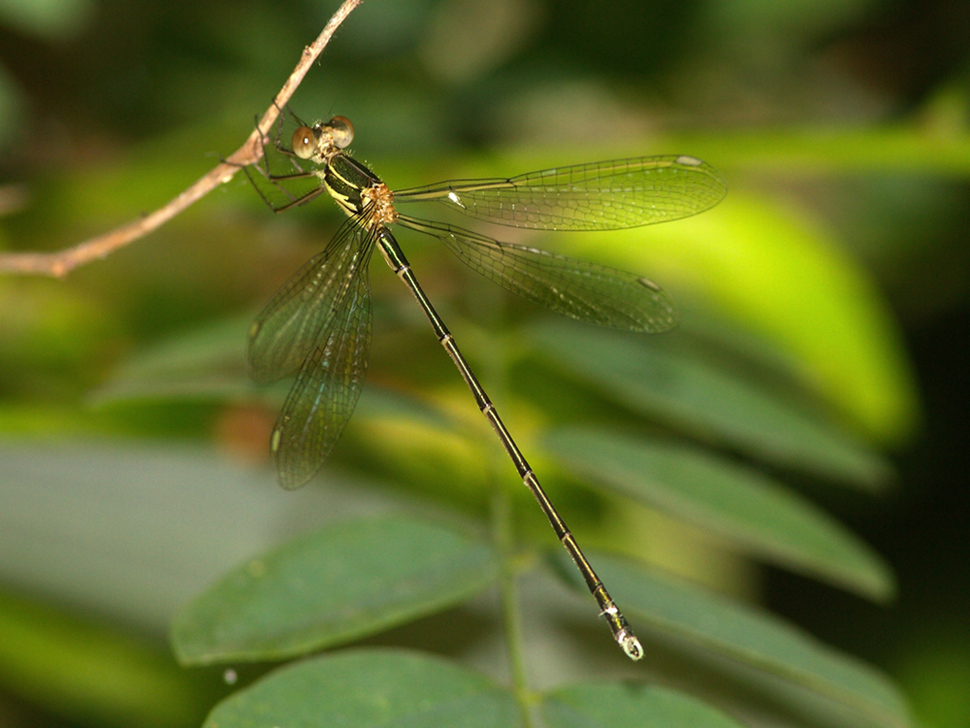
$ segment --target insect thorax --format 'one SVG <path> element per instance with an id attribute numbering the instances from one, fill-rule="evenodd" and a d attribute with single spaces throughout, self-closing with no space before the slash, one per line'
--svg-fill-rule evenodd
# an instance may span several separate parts
<path id="1" fill-rule="evenodd" d="M 393 222 L 397 216 L 392 203 L 393 194 L 385 184 L 363 164 L 344 154 L 337 154 L 331 158 L 324 171 L 323 182 L 329 193 L 346 214 L 352 217 L 362 215 L 371 205 L 377 205 L 378 209 L 370 211 L 369 217 L 373 220 L 383 223 Z"/>

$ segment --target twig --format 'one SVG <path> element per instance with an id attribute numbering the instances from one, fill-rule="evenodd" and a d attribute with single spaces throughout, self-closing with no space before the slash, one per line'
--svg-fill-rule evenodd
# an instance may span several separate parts
<path id="1" fill-rule="evenodd" d="M 346 18 L 363 0 L 345 0 L 313 43 L 305 48 L 297 65 L 278 93 L 273 103 L 262 116 L 256 128 L 241 147 L 163 207 L 101 235 L 82 242 L 75 246 L 53 253 L 10 253 L 0 255 L 0 272 L 26 274 L 37 274 L 63 277 L 76 267 L 106 256 L 159 227 L 221 184 L 228 183 L 242 167 L 255 163 L 261 158 L 263 151 L 262 141 L 270 131 L 282 108 L 286 105 L 314 62 L 326 47 L 336 30 Z"/>

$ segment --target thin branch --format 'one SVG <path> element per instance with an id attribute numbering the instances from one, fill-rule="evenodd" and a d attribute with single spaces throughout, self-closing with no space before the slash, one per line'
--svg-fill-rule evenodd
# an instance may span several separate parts
<path id="1" fill-rule="evenodd" d="M 363 0 L 345 0 L 313 43 L 305 47 L 295 68 L 278 93 L 273 103 L 262 116 L 256 128 L 241 147 L 163 207 L 101 235 L 84 241 L 73 247 L 53 253 L 10 253 L 0 255 L 0 273 L 38 274 L 63 277 L 76 267 L 106 256 L 153 231 L 220 185 L 229 182 L 241 168 L 259 161 L 263 152 L 263 139 L 268 135 L 282 108 L 286 105 L 313 64 L 328 44 L 336 30 L 346 18 Z"/>

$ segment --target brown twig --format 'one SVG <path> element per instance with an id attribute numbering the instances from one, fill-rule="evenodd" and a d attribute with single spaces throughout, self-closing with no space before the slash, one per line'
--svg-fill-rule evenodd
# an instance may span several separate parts
<path id="1" fill-rule="evenodd" d="M 0 255 L 0 272 L 49 275 L 55 277 L 63 277 L 76 267 L 104 257 L 161 226 L 218 186 L 231 180 L 242 167 L 257 162 L 262 156 L 263 140 L 314 62 L 326 47 L 336 30 L 346 18 L 363 0 L 345 0 L 313 43 L 305 48 L 297 65 L 278 93 L 273 103 L 262 116 L 256 128 L 242 146 L 227 158 L 161 208 L 101 235 L 82 242 L 75 246 L 53 253 L 11 253 Z"/>

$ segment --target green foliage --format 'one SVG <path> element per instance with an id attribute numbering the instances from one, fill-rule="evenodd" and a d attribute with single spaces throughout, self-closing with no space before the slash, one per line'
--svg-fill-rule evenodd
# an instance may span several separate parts
<path id="1" fill-rule="evenodd" d="M 542 442 L 547 468 L 583 477 L 592 489 L 618 492 L 717 534 L 739 551 L 816 576 L 869 597 L 884 599 L 894 590 L 891 576 L 883 561 L 819 508 L 752 469 L 710 452 L 710 443 L 726 443 L 787 468 L 815 470 L 867 488 L 883 479 L 887 466 L 856 440 L 816 415 L 810 417 L 788 389 L 786 394 L 703 364 L 704 343 L 695 341 L 693 355 L 628 336 L 584 330 L 580 325 L 549 324 L 524 330 L 515 348 L 542 351 L 541 366 L 556 377 L 579 377 L 577 384 L 597 404 L 581 403 L 586 411 L 608 412 L 617 398 L 643 422 L 628 421 L 627 430 L 644 429 L 650 421 L 671 423 L 677 431 L 702 437 L 695 446 L 646 434 L 639 439 L 611 428 L 583 429 L 542 426 L 529 439 Z M 249 560 L 186 606 L 176 621 L 172 644 L 187 665 L 278 659 L 350 643 L 442 609 L 494 584 L 499 571 L 519 573 L 523 566 L 521 548 L 489 555 L 491 538 L 471 539 L 410 518 L 372 521 L 338 521 L 315 534 Z M 688 652 L 699 647 L 796 685 L 877 725 L 907 725 L 903 702 L 884 677 L 833 650 L 823 648 L 779 620 L 661 575 L 619 565 L 601 556 L 594 561 L 637 626 L 650 626 L 656 639 L 677 637 Z M 132 365 L 105 393 L 115 404 L 127 397 L 216 396 L 227 391 L 224 375 L 207 393 L 196 373 L 210 363 L 231 361 L 215 350 L 238 345 L 229 337 L 191 334 L 181 349 L 169 342 Z M 396 430 L 405 434 L 430 425 L 438 453 L 448 449 L 448 419 L 429 420 L 419 409 L 364 406 L 357 420 L 397 421 Z M 169 385 L 158 391 L 158 382 L 176 377 L 179 370 L 186 372 L 183 388 Z M 540 531 L 527 548 L 548 551 L 550 538 Z M 409 482 L 406 459 L 394 467 L 394 480 Z M 577 576 L 562 565 L 556 572 L 572 584 Z M 384 444 L 391 451 L 415 446 L 405 441 Z M 491 487 L 507 490 L 499 469 Z M 443 498 L 450 485 L 446 477 L 437 485 Z M 528 641 L 512 646 L 529 654 Z M 487 448 L 487 432 L 475 436 Z M 449 394 L 460 406 L 462 392 Z M 492 342 L 493 360 L 501 337 Z M 608 647 L 605 629 L 598 638 Z"/>
<path id="2" fill-rule="evenodd" d="M 339 721 L 346 725 L 453 725 L 468 728 L 517 725 L 516 708 L 511 696 L 474 673 L 428 657 L 393 651 L 349 651 L 339 655 L 315 659 L 290 666 L 228 699 L 214 709 L 204 725 L 223 728 L 258 725 L 267 722 L 306 727 L 330 723 L 335 705 L 340 705 Z"/>
<path id="3" fill-rule="evenodd" d="M 46 705 L 50 712 L 68 718 L 97 721 L 110 725 L 140 725 L 159 728 L 190 723 L 202 706 L 202 693 L 186 682 L 162 651 L 114 631 L 107 624 L 93 624 L 50 608 L 2 594 L 0 598 L 0 673 L 25 697 Z"/>
<path id="4" fill-rule="evenodd" d="M 893 581 L 889 568 L 874 552 L 816 506 L 757 471 L 692 446 L 660 442 L 648 437 L 636 438 L 608 429 L 562 429 L 551 431 L 544 440 L 545 447 L 561 459 L 561 466 L 615 491 L 717 534 L 735 547 L 766 560 L 804 572 L 874 599 L 885 599 L 893 593 Z"/>
<path id="5" fill-rule="evenodd" d="M 645 26 L 626 3 L 587 26 L 581 3 L 367 3 L 349 21 L 297 97 L 296 110 L 309 117 L 346 113 L 358 125 L 355 151 L 396 188 L 448 178 L 510 175 L 554 165 L 642 154 L 685 153 L 704 158 L 728 179 L 729 196 L 718 209 L 669 226 L 607 234 L 513 236 L 516 241 L 643 273 L 668 290 L 680 310 L 680 329 L 661 337 L 635 337 L 564 322 L 496 292 L 440 249 L 402 233 L 401 244 L 498 408 L 581 543 L 648 649 L 643 663 L 629 664 L 613 643 L 588 594 L 404 289 L 375 261 L 373 359 L 358 410 L 322 477 L 299 493 L 281 493 L 265 465 L 269 433 L 288 383 L 259 390 L 245 373 L 245 333 L 258 307 L 332 234 L 340 216 L 321 203 L 274 218 L 240 177 L 152 236 L 59 282 L 0 278 L 0 580 L 0 683 L 5 691 L 80 724 L 194 726 L 215 702 L 206 725 L 726 726 L 744 724 L 907 727 L 914 724 L 900 691 L 884 673 L 755 605 L 760 564 L 821 581 L 814 609 L 836 626 L 843 618 L 826 596 L 830 586 L 881 604 L 898 590 L 888 563 L 831 512 L 841 503 L 872 505 L 894 478 L 885 450 L 918 425 L 918 403 L 898 323 L 882 292 L 920 296 L 909 312 L 939 306 L 935 284 L 948 267 L 922 237 L 961 223 L 964 199 L 936 195 L 946 182 L 970 177 L 965 93 L 949 89 L 912 119 L 860 123 L 860 89 L 832 90 L 827 71 L 799 76 L 799 67 L 835 28 L 844 31 L 878 3 L 800 3 L 785 10 L 748 3 L 655 3 L 649 10 L 667 24 Z M 84 44 L 104 54 L 57 126 L 39 128 L 47 144 L 17 144 L 31 130 L 12 112 L 1 115 L 2 170 L 25 187 L 0 186 L 2 250 L 60 248 L 165 203 L 243 140 L 302 47 L 333 8 L 314 3 L 264 3 L 226 7 L 104 3 L 105 29 Z M 14 3 L 0 21 L 55 39 L 95 27 L 89 2 L 50 2 L 51 16 Z M 766 100 L 792 105 L 752 131 L 732 132 L 718 105 L 755 92 L 721 73 L 752 74 Z M 0 110 L 40 107 L 46 120 L 66 86 L 41 84 L 22 93 L 0 67 Z M 899 200 L 934 200 L 932 220 L 906 212 Z M 685 133 L 658 108 L 710 124 Z M 219 685 L 214 666 L 240 672 L 241 685 Z M 447 66 L 454 49 L 468 49 L 467 63 Z M 166 631 L 181 668 L 164 659 Z"/>
<path id="6" fill-rule="evenodd" d="M 342 703 L 341 725 L 447 725 L 462 728 L 495 728 L 525 725 L 518 715 L 512 694 L 473 673 L 443 661 L 401 651 L 379 650 L 352 650 L 333 656 L 313 659 L 287 668 L 224 701 L 211 714 L 205 726 L 224 728 L 239 728 L 256 724 L 261 720 L 300 727 L 319 725 L 321 715 L 328 715 L 335 701 Z M 550 725 L 574 727 L 608 725 L 618 728 L 665 728 L 672 725 L 688 725 L 698 728 L 729 728 L 740 725 L 723 714 L 685 696 L 665 689 L 609 684 L 590 684 L 563 688 L 536 698 L 544 718 Z"/>
<path id="7" fill-rule="evenodd" d="M 181 663 L 194 664 L 283 659 L 346 643 L 461 602 L 497 581 L 497 560 L 486 544 L 460 538 L 457 534 L 416 521 L 385 518 L 380 520 L 341 523 L 253 560 L 231 573 L 182 612 L 172 627 L 173 643 Z"/>

